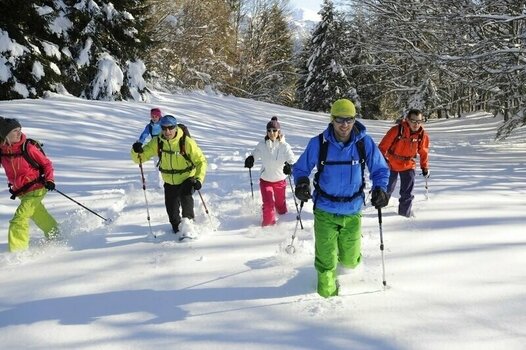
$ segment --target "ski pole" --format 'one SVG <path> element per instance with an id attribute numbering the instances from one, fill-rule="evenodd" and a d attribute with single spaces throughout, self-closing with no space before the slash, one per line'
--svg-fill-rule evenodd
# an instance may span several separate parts
<path id="1" fill-rule="evenodd" d="M 197 191 L 199 195 L 204 208 L 207 215 L 209 219 L 211 225 L 213 225 L 211 217 L 209 212 L 202 195 L 200 190 L 197 190 Z"/>
<path id="2" fill-rule="evenodd" d="M 248 168 L 249 172 L 250 182 L 251 187 L 252 199 L 254 199 L 253 183 L 252 178 L 251 172 L 251 168 Z"/>
<path id="3" fill-rule="evenodd" d="M 382 227 L 382 215 L 381 208 L 378 208 L 378 220 L 379 224 L 380 240 L 380 246 L 382 262 L 382 271 L 383 285 L 385 288 L 386 284 L 385 272 L 384 253 L 383 232 Z"/>
<path id="4" fill-rule="evenodd" d="M 292 176 L 288 175 L 288 178 L 292 194 L 297 212 L 297 215 L 296 219 L 299 220 L 300 225 L 301 229 L 304 229 L 299 212 L 299 210 L 296 198 L 294 193 L 292 184 L 291 177 Z"/>
<path id="5" fill-rule="evenodd" d="M 429 192 L 428 183 L 428 179 L 429 178 L 425 177 L 425 198 L 428 199 L 429 199 Z"/>
<path id="6" fill-rule="evenodd" d="M 301 213 L 303 206 L 304 202 L 302 201 L 301 200 L 297 218 L 299 219 L 296 222 L 296 224 L 294 232 L 292 236 L 291 242 L 286 248 L 286 252 L 289 254 L 294 254 L 295 252 L 294 242 L 296 238 L 296 235 L 298 227 L 298 223 L 301 222 Z"/>
<path id="7" fill-rule="evenodd" d="M 67 198 L 90 212 L 99 217 L 105 221 L 109 221 L 109 219 L 107 219 L 100 215 L 94 211 L 90 209 L 84 205 L 80 203 L 64 193 L 57 189 L 55 189 L 56 192 Z"/>
<path id="8" fill-rule="evenodd" d="M 143 167 L 141 154 L 139 152 L 138 156 L 139 160 L 139 166 L 141 174 L 142 186 L 144 194 L 147 212 L 147 217 L 150 233 L 155 239 L 156 237 L 157 236 L 153 233 L 151 225 L 150 214 L 149 209 L 149 205 L 146 193 L 146 184 Z"/>

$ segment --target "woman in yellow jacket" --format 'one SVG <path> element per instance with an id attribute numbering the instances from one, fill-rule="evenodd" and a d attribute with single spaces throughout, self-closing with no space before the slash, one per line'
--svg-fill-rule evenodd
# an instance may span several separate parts
<path id="1" fill-rule="evenodd" d="M 206 174 L 207 162 L 205 157 L 196 142 L 192 138 L 185 136 L 182 128 L 178 127 L 176 118 L 170 114 L 161 118 L 161 135 L 152 138 L 143 148 L 141 143 L 137 142 L 132 145 L 131 156 L 132 160 L 138 164 L 160 154 L 158 167 L 164 181 L 165 207 L 174 233 L 178 233 L 181 217 L 194 220 L 194 203 L 192 195 L 195 190 L 200 190 Z M 184 143 L 181 148 L 180 141 L 184 136 Z"/>

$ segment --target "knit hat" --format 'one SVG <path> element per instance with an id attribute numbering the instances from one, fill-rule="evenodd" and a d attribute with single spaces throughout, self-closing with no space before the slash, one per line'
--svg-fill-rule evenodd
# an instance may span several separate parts
<path id="1" fill-rule="evenodd" d="M 177 120 L 174 116 L 170 115 L 165 115 L 165 116 L 161 118 L 160 122 L 161 126 L 172 126 L 177 125 Z"/>
<path id="2" fill-rule="evenodd" d="M 279 119 L 275 116 L 273 116 L 269 122 L 267 124 L 267 130 L 270 129 L 277 129 L 277 130 L 281 129 L 278 120 Z"/>
<path id="3" fill-rule="evenodd" d="M 152 108 L 150 112 L 151 117 L 152 116 L 155 116 L 162 117 L 162 113 L 160 109 L 161 108 Z"/>
<path id="4" fill-rule="evenodd" d="M 21 125 L 17 119 L 0 117 L 0 140 L 4 140 L 9 133 L 10 132 L 16 128 L 22 127 L 21 126 Z"/>
<path id="5" fill-rule="evenodd" d="M 356 110 L 354 105 L 350 100 L 346 99 L 340 99 L 336 101 L 332 104 L 331 111 L 331 116 L 334 117 L 355 117 L 356 115 Z"/>

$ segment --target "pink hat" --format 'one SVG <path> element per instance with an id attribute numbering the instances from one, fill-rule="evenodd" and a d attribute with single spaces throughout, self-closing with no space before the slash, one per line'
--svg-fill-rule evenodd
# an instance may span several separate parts
<path id="1" fill-rule="evenodd" d="M 152 108 L 150 112 L 151 117 L 152 116 L 155 116 L 162 117 L 162 113 L 160 109 L 161 108 Z"/>

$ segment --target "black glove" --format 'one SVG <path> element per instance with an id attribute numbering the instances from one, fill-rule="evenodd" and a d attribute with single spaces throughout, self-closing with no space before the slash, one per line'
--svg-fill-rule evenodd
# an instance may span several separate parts
<path id="1" fill-rule="evenodd" d="M 192 177 L 189 177 L 181 183 L 180 192 L 181 195 L 191 195 L 195 192 L 194 185 L 196 180 Z"/>
<path id="2" fill-rule="evenodd" d="M 142 143 L 138 142 L 135 142 L 132 146 L 134 152 L 139 153 L 137 154 L 143 153 Z"/>
<path id="3" fill-rule="evenodd" d="M 384 191 L 380 188 L 376 188 L 372 190 L 371 200 L 371 204 L 377 209 L 379 209 L 384 207 L 388 205 L 389 199 L 390 196 Z"/>
<path id="4" fill-rule="evenodd" d="M 245 166 L 245 168 L 249 168 L 249 169 L 253 167 L 254 163 L 254 157 L 252 155 L 248 156 L 245 160 L 244 168 Z"/>
<path id="5" fill-rule="evenodd" d="M 283 173 L 286 175 L 291 175 L 292 173 L 292 168 L 290 164 L 286 162 L 285 163 L 285 164 L 283 168 Z"/>
<path id="6" fill-rule="evenodd" d="M 303 202 L 306 202 L 313 197 L 311 195 L 310 185 L 310 181 L 307 177 L 303 177 L 298 180 L 295 190 L 295 194 L 298 199 Z"/>
<path id="7" fill-rule="evenodd" d="M 430 173 L 429 169 L 425 168 L 421 168 L 422 172 L 422 174 L 425 178 L 429 178 L 430 177 Z"/>
<path id="8" fill-rule="evenodd" d="M 47 190 L 51 191 L 55 190 L 55 183 L 52 181 L 46 181 L 44 185 L 44 186 Z"/>
<path id="9" fill-rule="evenodd" d="M 199 191 L 202 187 L 202 185 L 200 181 L 196 179 L 194 179 L 193 182 L 193 186 L 194 190 Z"/>

